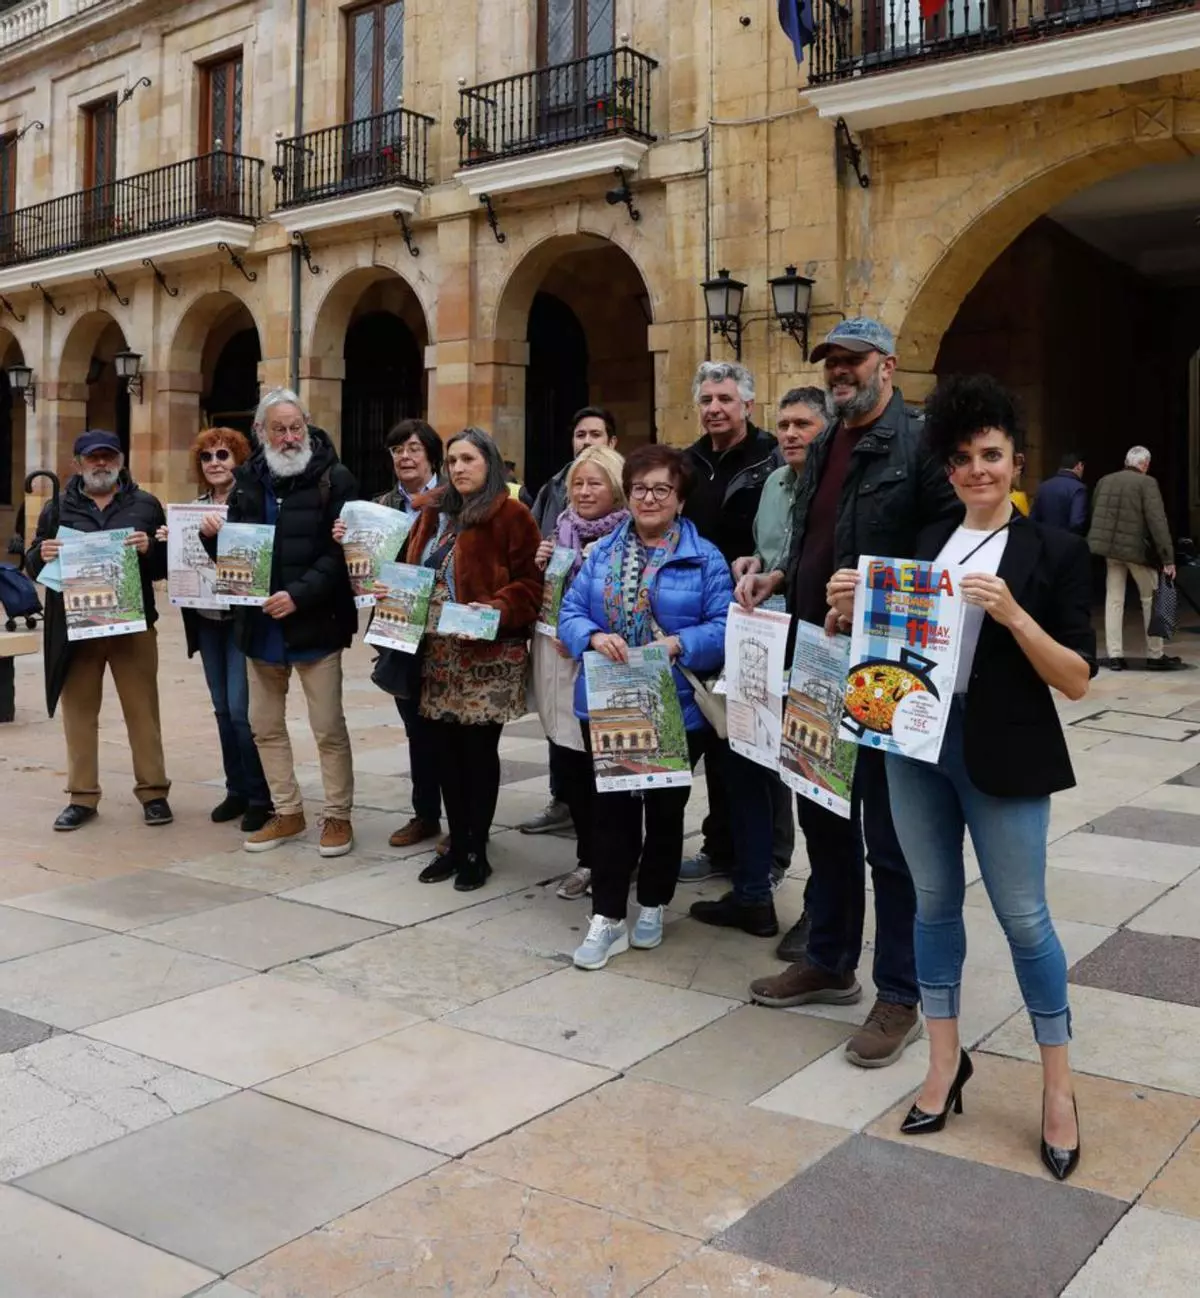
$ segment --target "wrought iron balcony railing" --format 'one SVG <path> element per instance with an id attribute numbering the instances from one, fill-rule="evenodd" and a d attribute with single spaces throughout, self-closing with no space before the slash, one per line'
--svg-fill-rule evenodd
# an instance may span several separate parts
<path id="1" fill-rule="evenodd" d="M 905 66 L 1061 36 L 1120 21 L 1138 21 L 1193 7 L 1193 0 L 949 0 L 933 17 L 922 18 L 920 0 L 814 0 L 817 30 L 809 83 L 818 85 Z"/>
<path id="2" fill-rule="evenodd" d="M 626 47 L 460 90 L 460 115 L 454 126 L 460 138 L 460 164 L 469 166 L 616 135 L 630 135 L 650 142 L 654 137 L 651 132 L 651 72 L 658 66 L 655 60 Z"/>
<path id="3" fill-rule="evenodd" d="M 262 160 L 220 150 L 0 215 L 0 266 L 14 265 L 215 219 L 224 219 L 254 223 L 261 219 Z"/>
<path id="4" fill-rule="evenodd" d="M 276 163 L 271 171 L 276 183 L 276 207 L 286 208 L 388 186 L 425 187 L 430 183 L 428 172 L 428 141 L 432 118 L 399 107 L 389 111 L 278 142 Z"/>

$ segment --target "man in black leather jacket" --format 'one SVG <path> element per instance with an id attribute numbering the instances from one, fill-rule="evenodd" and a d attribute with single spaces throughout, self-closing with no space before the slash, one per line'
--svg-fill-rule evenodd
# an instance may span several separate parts
<path id="1" fill-rule="evenodd" d="M 829 605 L 824 590 L 835 569 L 856 566 L 861 554 L 910 558 L 919 532 L 929 523 L 962 513 L 945 471 L 924 449 L 922 416 L 908 409 L 893 382 L 896 360 L 893 336 L 880 322 L 862 318 L 843 321 L 809 358 L 824 363 L 825 379 L 837 420 L 811 447 L 794 505 L 792 550 L 787 571 L 748 577 L 738 587 L 739 599 L 752 605 L 783 588 L 790 613 L 813 624 L 823 625 Z M 865 900 L 865 862 L 870 861 L 876 912 L 874 969 L 877 999 L 864 1025 L 846 1045 L 847 1058 L 864 1068 L 892 1064 L 921 1032 L 912 939 L 916 896 L 892 823 L 882 754 L 860 746 L 855 773 L 851 819 L 844 819 L 805 799 L 796 800 L 812 871 L 808 900 L 811 928 L 804 955 L 783 974 L 754 981 L 750 992 L 757 1002 L 776 1007 L 813 1003 L 855 1004 L 862 996 L 855 972 L 861 953 Z"/>

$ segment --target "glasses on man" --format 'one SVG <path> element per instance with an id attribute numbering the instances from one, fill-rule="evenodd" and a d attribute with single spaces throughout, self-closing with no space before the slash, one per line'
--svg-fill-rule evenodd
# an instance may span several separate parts
<path id="1" fill-rule="evenodd" d="M 306 431 L 306 425 L 301 423 L 286 425 L 269 425 L 269 431 L 272 436 L 280 436 L 285 435 L 302 436 Z"/>
<path id="2" fill-rule="evenodd" d="M 204 450 L 200 452 L 200 459 L 202 463 L 209 463 L 215 461 L 219 463 L 224 463 L 228 461 L 232 458 L 231 452 L 226 448 L 221 447 L 211 450 Z"/>
<path id="3" fill-rule="evenodd" d="M 665 502 L 674 491 L 674 485 L 661 483 L 656 484 L 636 483 L 630 487 L 630 498 L 637 500 L 643 500 L 650 496 L 655 502 Z"/>

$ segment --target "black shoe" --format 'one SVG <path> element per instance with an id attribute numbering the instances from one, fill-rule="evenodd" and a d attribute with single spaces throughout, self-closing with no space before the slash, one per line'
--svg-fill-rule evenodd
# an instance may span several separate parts
<path id="1" fill-rule="evenodd" d="M 418 879 L 420 883 L 437 883 L 445 881 L 455 876 L 458 870 L 458 866 L 452 851 L 442 855 L 435 855 L 434 859 L 419 872 Z"/>
<path id="2" fill-rule="evenodd" d="M 1123 671 L 1127 670 L 1127 665 L 1126 660 L 1122 657 L 1109 658 L 1106 664 L 1109 670 L 1114 671 Z"/>
<path id="3" fill-rule="evenodd" d="M 74 831 L 98 814 L 95 808 L 72 803 L 62 810 L 54 822 L 53 827 L 55 831 L 65 832 Z"/>
<path id="4" fill-rule="evenodd" d="M 903 1121 L 900 1130 L 903 1135 L 922 1135 L 941 1131 L 944 1127 L 951 1107 L 956 1114 L 961 1115 L 963 1111 L 962 1090 L 973 1074 L 973 1063 L 965 1050 L 960 1050 L 960 1060 L 958 1070 L 949 1090 L 944 1108 L 939 1113 L 927 1113 L 914 1104 Z"/>
<path id="5" fill-rule="evenodd" d="M 171 824 L 173 820 L 173 815 L 168 802 L 165 798 L 156 798 L 145 803 L 143 807 L 144 821 L 149 826 L 162 826 Z"/>
<path id="6" fill-rule="evenodd" d="M 492 868 L 485 856 L 472 853 L 467 855 L 466 860 L 456 873 L 454 885 L 454 890 L 465 892 L 483 887 L 492 873 Z"/>
<path id="7" fill-rule="evenodd" d="M 244 814 L 247 809 L 245 800 L 235 795 L 227 795 L 223 801 L 211 811 L 211 820 L 215 823 L 225 823 L 236 819 Z"/>
<path id="8" fill-rule="evenodd" d="M 1061 1182 L 1070 1177 L 1079 1163 L 1081 1150 L 1081 1135 L 1075 1149 L 1065 1149 L 1049 1145 L 1044 1136 L 1044 1096 L 1043 1098 L 1043 1132 L 1040 1144 L 1040 1151 L 1042 1162 L 1054 1178 Z M 1077 1102 L 1073 1096 L 1077 1130 L 1079 1126 Z"/>
<path id="9" fill-rule="evenodd" d="M 692 917 L 703 923 L 715 926 L 737 928 L 755 937 L 775 937 L 780 930 L 773 902 L 758 904 L 749 904 L 739 901 L 731 891 L 716 901 L 699 901 L 692 904 L 689 912 Z"/>
<path id="10" fill-rule="evenodd" d="M 1158 658 L 1149 658 L 1146 662 L 1146 670 L 1157 671 L 1169 671 L 1180 670 L 1184 667 L 1181 657 L 1165 655 Z"/>
<path id="11" fill-rule="evenodd" d="M 776 957 L 790 964 L 806 961 L 811 924 L 807 911 L 804 911 L 795 925 L 786 933 L 776 949 Z"/>
<path id="12" fill-rule="evenodd" d="M 263 828 L 274 814 L 272 806 L 250 806 L 243 815 L 240 824 L 241 831 L 245 833 L 253 833 Z"/>

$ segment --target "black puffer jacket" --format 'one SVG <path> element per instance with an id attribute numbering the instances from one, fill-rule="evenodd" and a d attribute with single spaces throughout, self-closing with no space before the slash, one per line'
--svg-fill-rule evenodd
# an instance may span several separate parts
<path id="1" fill-rule="evenodd" d="M 164 510 L 156 497 L 142 490 L 122 471 L 118 490 L 102 512 L 84 491 L 80 474 L 70 478 L 57 503 L 48 501 L 40 513 L 36 534 L 26 557 L 27 572 L 35 580 L 45 565 L 40 553 L 41 542 L 55 537 L 61 525 L 86 533 L 124 529 L 144 532 L 150 539 L 149 550 L 139 561 L 145 617 L 149 627 L 158 620 L 152 582 L 166 578 L 166 545 L 154 539 L 156 531 L 165 523 Z M 62 594 L 45 590 L 44 655 L 47 706 L 50 716 L 54 714 L 71 659 Z"/>
<path id="2" fill-rule="evenodd" d="M 296 611 L 280 622 L 285 642 L 291 651 L 322 650 L 332 652 L 350 646 L 357 630 L 357 614 L 342 549 L 332 538 L 332 525 L 346 502 L 358 498 L 357 484 L 351 472 L 340 463 L 332 443 L 322 429 L 311 428 L 312 458 L 304 472 L 292 478 L 272 477 L 261 448 L 235 472 L 235 484 L 228 500 L 228 523 L 269 523 L 268 491 L 277 502 L 276 526 L 270 592 L 286 591 L 296 604 Z M 256 621 L 266 616 L 255 607 L 236 608 L 235 643 L 248 654 L 254 644 Z M 216 543 L 214 538 L 205 541 L 205 546 L 215 557 Z"/>

